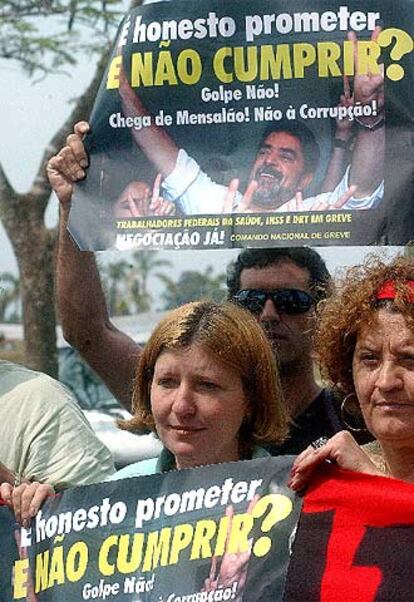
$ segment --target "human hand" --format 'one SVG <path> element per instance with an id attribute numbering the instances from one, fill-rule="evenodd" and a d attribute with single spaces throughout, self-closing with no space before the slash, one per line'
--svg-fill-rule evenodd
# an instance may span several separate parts
<path id="1" fill-rule="evenodd" d="M 174 203 L 166 200 L 161 197 L 159 197 L 156 201 L 152 202 L 150 206 L 150 215 L 164 217 L 170 217 L 174 216 L 176 212 L 176 208 Z"/>
<path id="2" fill-rule="evenodd" d="M 232 179 L 228 187 L 225 195 L 223 204 L 222 213 L 232 213 L 236 197 L 238 190 L 239 183 L 239 179 L 235 178 L 236 179 Z"/>
<path id="3" fill-rule="evenodd" d="M 352 436 L 348 431 L 340 431 L 328 440 L 323 446 L 319 447 L 308 446 L 302 453 L 298 455 L 293 464 L 291 472 L 291 478 L 288 484 L 290 488 L 296 491 L 301 491 L 309 484 L 316 469 L 326 461 L 330 461 L 340 468 L 368 474 L 379 475 L 381 474 L 365 452 L 360 447 Z"/>
<path id="4" fill-rule="evenodd" d="M 150 190 L 149 185 L 142 181 L 134 180 L 129 183 L 124 189 L 113 206 L 113 213 L 116 218 L 133 218 L 148 215 L 148 211 L 150 203 Z"/>
<path id="5" fill-rule="evenodd" d="M 336 118 L 336 127 L 335 138 L 341 139 L 345 142 L 348 142 L 352 135 L 353 126 L 353 122 L 348 116 L 343 119 Z M 353 95 L 351 91 L 350 84 L 348 76 L 344 75 L 343 77 L 344 91 L 340 97 L 339 106 L 342 107 L 347 108 L 354 105 L 354 99 Z"/>
<path id="6" fill-rule="evenodd" d="M 133 181 L 128 184 L 119 197 L 113 207 L 113 213 L 116 218 L 133 218 L 142 217 L 150 215 L 165 216 L 170 216 L 175 214 L 175 205 L 160 196 L 161 174 L 158 174 L 155 180 L 152 193 L 150 191 L 150 187 L 145 182 L 139 181 Z"/>
<path id="7" fill-rule="evenodd" d="M 228 549 L 234 513 L 233 505 L 226 508 L 226 515 L 228 519 L 227 527 L 226 546 L 226 550 L 219 565 L 217 557 L 213 556 L 211 564 L 209 576 L 205 581 L 203 591 L 214 591 L 220 586 L 224 588 L 230 587 L 237 581 L 238 601 L 244 588 L 246 582 L 248 563 L 250 559 L 253 540 L 249 540 L 249 546 L 248 550 L 240 550 L 230 553 Z M 247 513 L 251 514 L 259 498 L 256 494 L 250 502 L 247 509 Z"/>
<path id="8" fill-rule="evenodd" d="M 74 128 L 74 132 L 67 137 L 65 146 L 53 157 L 49 161 L 47 167 L 47 173 L 50 183 L 62 205 L 67 206 L 71 201 L 73 190 L 73 183 L 81 180 L 86 177 L 86 169 L 89 163 L 87 154 L 84 147 L 83 141 L 83 136 L 90 131 L 89 123 L 82 121 L 75 124 Z"/>
<path id="9" fill-rule="evenodd" d="M 304 207 L 303 196 L 303 192 L 299 190 L 295 192 L 295 208 L 294 210 L 298 212 L 307 211 L 308 209 Z M 311 210 L 315 210 L 315 207 L 322 203 L 316 203 L 314 204 L 316 205 L 311 208 Z"/>
<path id="10" fill-rule="evenodd" d="M 15 472 L 9 469 L 1 462 L 0 463 L 0 483 L 6 482 L 12 485 L 14 484 L 16 477 L 17 476 Z"/>
<path id="11" fill-rule="evenodd" d="M 162 175 L 159 173 L 156 177 L 154 182 L 152 194 L 151 202 L 149 206 L 149 211 L 151 215 L 162 216 L 173 216 L 176 212 L 176 208 L 175 204 L 171 202 L 164 199 L 160 194 L 160 188 L 162 179 Z"/>
<path id="12" fill-rule="evenodd" d="M 14 512 L 16 521 L 26 528 L 30 527 L 30 521 L 36 514 L 47 497 L 55 493 L 52 486 L 34 481 L 34 482 L 27 482 L 15 487 L 4 481 L 0 486 L 0 495 L 6 503 Z"/>
<path id="13" fill-rule="evenodd" d="M 357 190 L 357 185 L 351 185 L 335 202 L 331 204 L 326 201 L 317 201 L 309 207 L 305 207 L 303 199 L 303 194 L 301 191 L 297 191 L 295 195 L 295 211 L 323 211 L 339 209 L 343 208 L 347 201 L 354 196 Z"/>
<path id="14" fill-rule="evenodd" d="M 245 213 L 254 211 L 252 207 L 254 194 L 256 192 L 258 185 L 257 181 L 251 180 L 239 204 L 234 209 L 239 183 L 239 179 L 236 178 L 231 180 L 226 193 L 224 200 L 222 212 L 225 213 Z"/>
<path id="15" fill-rule="evenodd" d="M 353 93 L 354 99 L 354 103 L 358 102 L 363 105 L 371 104 L 374 99 L 377 103 L 377 115 L 358 117 L 358 120 L 367 125 L 376 122 L 380 118 L 384 108 L 384 64 L 379 64 L 377 72 L 373 73 L 359 74 L 358 55 L 358 41 L 355 32 L 349 32 L 347 38 L 353 43 L 354 51 L 354 65 L 355 73 L 353 85 L 354 89 Z M 378 26 L 373 31 L 371 37 L 371 41 L 376 42 L 382 28 Z"/>

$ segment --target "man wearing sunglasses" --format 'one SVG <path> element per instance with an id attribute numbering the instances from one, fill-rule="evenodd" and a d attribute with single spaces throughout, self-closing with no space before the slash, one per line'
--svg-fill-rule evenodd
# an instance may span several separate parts
<path id="1" fill-rule="evenodd" d="M 312 339 L 316 318 L 316 304 L 328 294 L 331 281 L 330 275 L 322 258 L 311 248 L 250 249 L 243 250 L 228 270 L 228 297 L 254 314 L 264 330 L 278 358 L 286 405 L 293 420 L 289 439 L 281 446 L 271 450 L 275 453 L 298 453 L 321 436 L 330 436 L 345 427 L 340 418 L 340 401 L 331 390 L 319 386 L 315 379 L 312 355 Z"/>
<path id="2" fill-rule="evenodd" d="M 313 441 L 323 435 L 330 436 L 344 427 L 339 418 L 337 401 L 331 391 L 321 388 L 314 379 L 312 356 L 312 335 L 315 323 L 315 306 L 326 294 L 329 287 L 330 276 L 320 256 L 310 248 L 248 249 L 241 252 L 229 273 L 228 284 L 230 298 L 246 307 L 257 316 L 279 358 L 286 403 L 294 422 L 291 431 L 291 438 L 275 453 L 296 453 L 304 449 Z M 65 229 L 71 201 L 73 180 L 65 176 L 57 155 L 48 165 L 49 178 L 61 204 L 60 236 L 58 252 L 57 289 L 64 336 L 103 380 L 116 398 L 129 410 L 136 361 L 141 349 L 133 340 L 114 326 L 110 320 L 93 254 L 79 251 Z M 82 287 L 76 286 L 82 281 Z"/>

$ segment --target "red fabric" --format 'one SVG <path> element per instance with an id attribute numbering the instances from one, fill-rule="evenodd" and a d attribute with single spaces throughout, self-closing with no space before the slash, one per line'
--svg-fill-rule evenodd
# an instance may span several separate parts
<path id="1" fill-rule="evenodd" d="M 377 300 L 391 300 L 395 299 L 396 295 L 396 290 L 395 281 L 390 280 L 383 283 L 376 296 Z M 414 280 L 409 280 L 404 283 L 408 290 L 407 290 L 406 294 L 408 303 L 414 303 Z"/>
<path id="2" fill-rule="evenodd" d="M 329 467 L 318 479 L 308 491 L 304 500 L 303 510 L 304 514 L 334 512 L 332 527 L 327 544 L 325 566 L 321 583 L 320 602 L 373 602 L 379 600 L 401 599 L 395 591 L 396 598 L 383 597 L 386 589 L 385 576 L 399 566 L 395 556 L 401 552 L 399 543 L 414 541 L 414 485 L 386 477 L 375 477 Z M 386 549 L 382 551 L 378 547 L 379 540 Z M 413 570 L 405 578 L 412 580 Z M 376 539 L 368 538 L 373 532 Z M 414 600 L 414 586 L 412 590 L 412 600 Z M 414 556 L 411 568 L 414 568 Z M 366 555 L 361 560 L 361 553 Z M 404 548 L 403 553 L 410 552 Z M 383 562 L 384 567 L 377 566 Z"/>

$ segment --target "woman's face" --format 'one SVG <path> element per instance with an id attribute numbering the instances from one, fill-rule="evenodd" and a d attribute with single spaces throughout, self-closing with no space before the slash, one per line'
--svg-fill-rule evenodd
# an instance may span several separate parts
<path id="1" fill-rule="evenodd" d="M 177 468 L 181 468 L 239 460 L 239 431 L 243 420 L 248 410 L 248 404 L 239 375 L 215 359 L 200 346 L 194 345 L 186 349 L 177 351 L 165 351 L 157 358 L 151 388 L 151 406 L 157 432 L 164 446 L 172 452 L 175 457 Z"/>
<path id="2" fill-rule="evenodd" d="M 116 201 L 113 207 L 113 213 L 116 218 L 128 218 L 147 215 L 151 198 L 151 194 L 150 187 L 144 181 L 132 181 L 124 189 Z"/>
<path id="3" fill-rule="evenodd" d="M 375 322 L 361 331 L 358 337 L 353 359 L 353 377 L 356 392 L 367 427 L 376 437 L 381 442 L 389 441 L 397 444 L 414 446 L 414 334 L 408 329 L 404 318 L 401 314 L 393 313 L 384 309 L 379 311 Z"/>

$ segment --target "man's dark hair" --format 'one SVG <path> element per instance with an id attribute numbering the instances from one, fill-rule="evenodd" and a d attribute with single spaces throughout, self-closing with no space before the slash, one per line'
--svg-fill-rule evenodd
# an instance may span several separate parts
<path id="1" fill-rule="evenodd" d="M 288 260 L 291 261 L 301 268 L 307 269 L 310 275 L 310 288 L 317 303 L 329 294 L 331 283 L 331 277 L 324 261 L 318 253 L 309 247 L 290 247 L 288 248 L 276 248 L 244 249 L 238 256 L 234 262 L 230 263 L 227 270 L 227 276 L 228 298 L 230 301 L 240 289 L 240 278 L 242 270 L 248 268 L 255 268 L 259 269 Z"/>
<path id="2" fill-rule="evenodd" d="M 283 119 L 282 121 L 270 124 L 266 128 L 259 143 L 259 150 L 263 145 L 267 137 L 273 133 L 285 132 L 297 138 L 301 144 L 304 161 L 304 167 L 305 173 L 315 173 L 318 167 L 320 156 L 320 151 L 319 146 L 313 133 L 306 125 L 298 121 L 292 122 Z"/>

